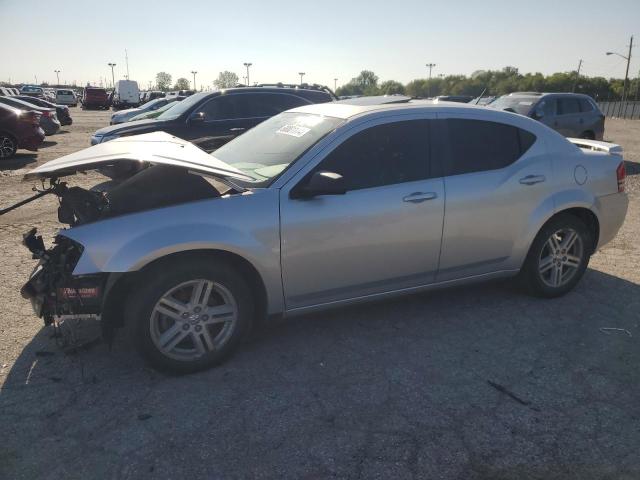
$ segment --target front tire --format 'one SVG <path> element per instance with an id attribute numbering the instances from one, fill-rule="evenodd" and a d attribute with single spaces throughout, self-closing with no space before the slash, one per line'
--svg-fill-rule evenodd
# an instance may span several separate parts
<path id="1" fill-rule="evenodd" d="M 140 283 L 141 287 L 132 294 L 128 310 L 128 326 L 135 345 L 143 357 L 156 369 L 176 373 L 190 373 L 206 369 L 221 363 L 234 352 L 243 336 L 248 332 L 254 313 L 254 302 L 249 285 L 242 275 L 228 264 L 200 259 L 186 260 L 164 263 L 149 270 Z"/>
<path id="2" fill-rule="evenodd" d="M 549 221 L 540 231 L 533 242 L 522 270 L 521 275 L 530 292 L 537 296 L 551 298 L 562 296 L 574 288 L 582 277 L 588 265 L 593 248 L 593 239 L 586 225 L 578 218 L 572 215 L 563 215 Z"/>

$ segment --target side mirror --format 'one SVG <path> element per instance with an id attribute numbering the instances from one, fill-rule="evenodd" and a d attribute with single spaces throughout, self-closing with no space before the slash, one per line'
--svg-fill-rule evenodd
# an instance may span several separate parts
<path id="1" fill-rule="evenodd" d="M 341 195 L 346 193 L 346 188 L 344 178 L 337 173 L 325 171 L 316 171 L 305 185 L 300 185 L 291 191 L 290 198 L 311 198 L 322 195 Z"/>
<path id="2" fill-rule="evenodd" d="M 202 123 L 206 120 L 206 116 L 204 112 L 195 112 L 191 114 L 189 118 L 189 122 L 194 124 L 198 123 Z"/>
<path id="3" fill-rule="evenodd" d="M 540 108 L 536 108 L 538 109 L 535 109 L 532 115 L 532 118 L 536 120 L 539 120 L 543 118 L 544 116 L 544 111 Z"/>

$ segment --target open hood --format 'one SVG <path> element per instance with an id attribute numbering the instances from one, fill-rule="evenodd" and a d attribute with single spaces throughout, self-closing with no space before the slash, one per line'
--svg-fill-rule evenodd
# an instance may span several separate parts
<path id="1" fill-rule="evenodd" d="M 181 167 L 193 171 L 220 177 L 251 181 L 251 177 L 244 174 L 239 170 L 215 158 L 189 142 L 176 137 L 164 132 L 151 133 L 119 138 L 106 143 L 99 144 L 48 162 L 30 171 L 25 175 L 25 179 L 59 177 L 115 164 L 121 161 L 134 161 Z"/>

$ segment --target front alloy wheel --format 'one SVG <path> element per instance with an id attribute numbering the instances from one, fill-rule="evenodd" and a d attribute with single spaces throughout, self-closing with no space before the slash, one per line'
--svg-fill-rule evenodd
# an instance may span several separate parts
<path id="1" fill-rule="evenodd" d="M 231 335 L 238 317 L 238 311 L 235 299 L 229 290 L 221 284 L 205 279 L 196 279 L 173 287 L 162 296 L 153 309 L 150 320 L 150 333 L 154 344 L 163 355 L 178 360 L 195 360 L 209 352 L 219 350 L 227 342 Z"/>
<path id="2" fill-rule="evenodd" d="M 200 258 L 193 255 L 160 262 L 151 267 L 141 276 L 137 287 L 132 291 L 127 309 L 127 326 L 133 340 L 139 351 L 151 365 L 160 370 L 181 373 L 189 373 L 205 369 L 220 363 L 234 351 L 242 338 L 248 331 L 254 315 L 254 303 L 252 291 L 246 278 L 231 264 L 208 257 Z"/>

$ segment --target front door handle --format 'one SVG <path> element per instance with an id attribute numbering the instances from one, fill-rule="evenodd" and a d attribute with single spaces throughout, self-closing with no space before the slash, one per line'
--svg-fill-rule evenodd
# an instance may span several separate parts
<path id="1" fill-rule="evenodd" d="M 519 180 L 520 183 L 524 185 L 532 185 L 546 181 L 546 177 L 543 175 L 527 175 Z"/>
<path id="2" fill-rule="evenodd" d="M 231 128 L 230 131 L 231 132 L 235 134 L 238 134 L 243 132 L 246 131 L 246 128 L 239 127 L 237 128 Z"/>
<path id="3" fill-rule="evenodd" d="M 409 203 L 421 203 L 425 201 L 437 198 L 437 194 L 434 192 L 415 192 L 403 197 L 403 201 Z"/>

